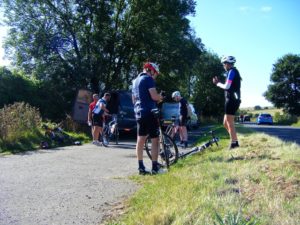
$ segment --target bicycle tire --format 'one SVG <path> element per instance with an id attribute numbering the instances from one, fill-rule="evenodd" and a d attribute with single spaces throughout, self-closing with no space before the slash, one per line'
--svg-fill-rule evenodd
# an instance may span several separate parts
<path id="1" fill-rule="evenodd" d="M 108 146 L 110 141 L 109 134 L 109 129 L 108 125 L 105 125 L 103 129 L 102 136 L 102 142 L 105 147 L 106 147 Z"/>
<path id="2" fill-rule="evenodd" d="M 119 139 L 119 131 L 118 126 L 115 126 L 114 134 L 115 140 L 116 145 L 118 145 Z"/>
<path id="3" fill-rule="evenodd" d="M 165 143 L 166 144 L 162 146 L 161 142 L 158 156 L 158 162 L 162 165 L 166 167 L 168 167 L 173 164 L 177 162 L 179 155 L 178 149 L 177 146 L 171 137 L 164 133 L 163 134 L 163 138 Z M 151 151 L 151 138 L 149 137 L 147 137 L 145 144 L 145 150 L 150 160 L 152 160 Z"/>

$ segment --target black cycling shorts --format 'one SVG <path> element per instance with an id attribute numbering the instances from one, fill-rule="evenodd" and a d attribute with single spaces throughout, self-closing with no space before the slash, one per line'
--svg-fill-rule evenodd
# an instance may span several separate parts
<path id="1" fill-rule="evenodd" d="M 92 126 L 104 127 L 103 126 L 103 116 L 99 114 L 92 114 Z"/>
<path id="2" fill-rule="evenodd" d="M 137 132 L 138 136 L 145 136 L 149 135 L 151 139 L 152 138 L 155 138 L 159 136 L 159 126 L 158 121 L 151 113 L 150 115 L 143 117 L 137 120 Z"/>
<path id="3" fill-rule="evenodd" d="M 226 99 L 225 104 L 225 114 L 230 115 L 235 115 L 235 114 L 239 108 L 241 102 L 240 100 L 230 99 Z"/>
<path id="4" fill-rule="evenodd" d="M 187 116 L 184 116 L 180 115 L 179 120 L 179 126 L 186 126 L 187 124 Z"/>

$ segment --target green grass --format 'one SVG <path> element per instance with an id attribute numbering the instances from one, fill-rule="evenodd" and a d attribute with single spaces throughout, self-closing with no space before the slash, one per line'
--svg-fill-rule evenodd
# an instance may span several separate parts
<path id="1" fill-rule="evenodd" d="M 245 128 L 238 128 L 241 147 L 233 151 L 227 150 L 228 141 L 225 130 L 218 127 L 217 132 L 222 139 L 219 147 L 213 147 L 203 152 L 179 161 L 176 165 L 172 166 L 168 173 L 160 176 L 135 176 L 131 178 L 141 185 L 140 190 L 126 202 L 126 210 L 121 217 L 110 220 L 106 224 L 135 224 L 152 225 L 157 224 L 161 225 L 216 224 L 246 224 L 281 225 L 285 224 L 294 225 L 299 224 L 300 212 L 300 147 L 295 144 L 283 142 L 273 137 L 262 134 L 256 134 Z"/>
<path id="2" fill-rule="evenodd" d="M 20 137 L 13 141 L 10 140 L 4 141 L 0 139 L 0 155 L 14 154 L 22 152 L 24 152 L 32 150 L 36 150 L 40 148 L 40 145 L 41 141 L 47 141 L 50 145 L 51 148 L 58 147 L 58 146 L 55 142 L 51 142 L 50 139 L 45 137 L 43 133 L 45 131 L 41 130 L 37 130 L 33 132 L 27 132 L 23 133 L 22 137 Z M 71 140 L 80 141 L 83 143 L 87 143 L 90 139 L 86 134 L 82 133 L 74 133 L 68 132 L 67 134 L 73 139 Z M 66 145 L 73 144 L 71 143 L 66 143 Z"/>
<path id="3" fill-rule="evenodd" d="M 298 117 L 298 119 L 297 123 L 292 124 L 293 127 L 300 127 L 300 117 Z"/>

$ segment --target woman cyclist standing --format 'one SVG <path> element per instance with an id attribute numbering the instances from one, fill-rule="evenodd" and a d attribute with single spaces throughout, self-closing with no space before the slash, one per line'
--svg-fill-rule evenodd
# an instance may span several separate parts
<path id="1" fill-rule="evenodd" d="M 225 112 L 224 119 L 223 123 L 230 136 L 231 140 L 231 145 L 230 143 L 229 150 L 234 148 L 239 147 L 236 131 L 234 123 L 234 116 L 240 105 L 241 101 L 240 89 L 241 83 L 241 78 L 238 70 L 233 66 L 236 61 L 235 57 L 231 56 L 225 56 L 220 60 L 223 66 L 227 73 L 227 76 L 225 84 L 221 83 L 217 77 L 213 77 L 213 83 L 219 87 L 225 90 Z"/>

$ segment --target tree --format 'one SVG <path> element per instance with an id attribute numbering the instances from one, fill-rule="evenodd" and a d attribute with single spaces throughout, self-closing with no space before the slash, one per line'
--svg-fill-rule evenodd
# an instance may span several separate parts
<path id="1" fill-rule="evenodd" d="M 269 101 L 273 103 L 275 107 L 284 109 L 284 111 L 290 114 L 300 116 L 300 55 L 291 54 L 287 54 L 278 60 L 274 65 L 272 73 L 270 79 L 272 83 L 268 86 L 268 90 L 263 94 Z"/>
<path id="2" fill-rule="evenodd" d="M 144 0 L 67 0 L 63 1 L 57 0 L 28 0 L 24 1 L 14 0 L 2 0 L 5 11 L 6 23 L 10 28 L 5 45 L 6 51 L 19 69 L 41 81 L 43 86 L 49 89 L 48 95 L 55 95 L 59 100 L 56 108 L 65 110 L 55 112 L 62 115 L 71 111 L 73 98 L 79 88 L 88 88 L 95 92 L 99 92 L 100 86 L 104 89 L 127 89 L 145 61 L 149 59 L 161 64 L 161 71 L 166 80 L 172 79 L 177 80 L 186 85 L 190 81 L 191 69 L 193 65 L 203 51 L 203 45 L 200 39 L 196 39 L 186 17 L 195 13 L 195 0 L 152 1 Z M 170 85 L 158 80 L 163 89 Z"/>
<path id="3" fill-rule="evenodd" d="M 196 110 L 206 117 L 213 117 L 220 118 L 224 113 L 224 91 L 213 84 L 212 79 L 215 75 L 220 77 L 225 72 L 220 61 L 219 57 L 215 54 L 208 52 L 206 52 L 200 56 L 197 62 L 194 66 L 192 80 L 193 78 L 193 87 L 192 100 L 194 103 Z"/>

